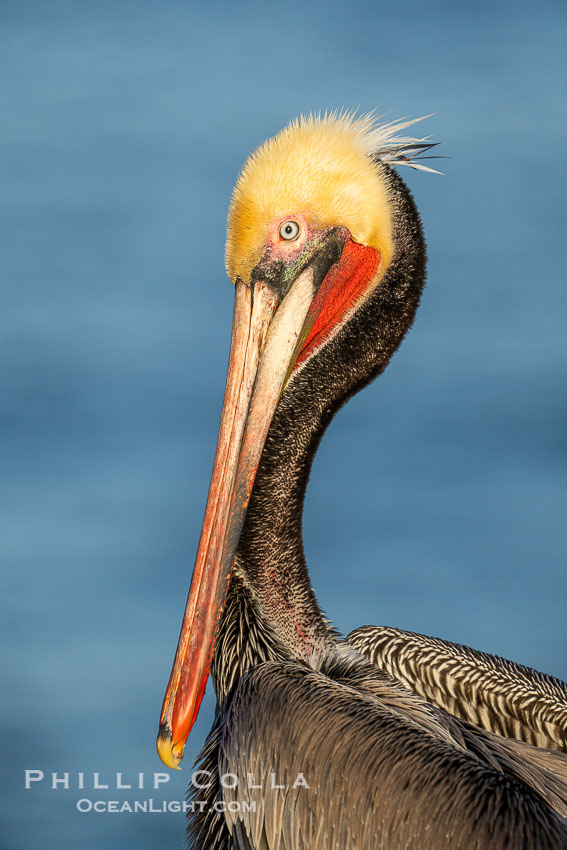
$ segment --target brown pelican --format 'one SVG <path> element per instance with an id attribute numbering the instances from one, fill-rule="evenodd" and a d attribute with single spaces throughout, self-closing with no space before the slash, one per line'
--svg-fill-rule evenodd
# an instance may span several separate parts
<path id="1" fill-rule="evenodd" d="M 342 639 L 323 616 L 309 581 L 302 544 L 302 507 L 311 464 L 321 436 L 339 406 L 383 371 L 412 323 L 424 283 L 426 258 L 420 218 L 408 189 L 391 166 L 402 163 L 421 169 L 428 141 L 399 136 L 411 122 L 378 126 L 369 118 L 333 115 L 297 120 L 251 155 L 238 179 L 228 216 L 227 269 L 236 290 L 228 374 L 215 463 L 187 606 L 162 713 L 157 749 L 166 765 L 178 767 L 211 670 L 218 703 L 213 727 L 201 755 L 196 807 L 188 823 L 189 846 L 206 850 L 402 850 L 456 850 L 460 848 L 567 848 L 567 686 L 560 681 L 496 657 L 436 639 L 388 628 L 365 627 Z"/>

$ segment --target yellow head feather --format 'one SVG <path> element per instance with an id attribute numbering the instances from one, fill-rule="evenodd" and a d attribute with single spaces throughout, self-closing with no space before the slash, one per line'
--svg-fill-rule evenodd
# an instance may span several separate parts
<path id="1" fill-rule="evenodd" d="M 347 227 L 354 241 L 380 250 L 383 271 L 388 266 L 393 252 L 391 216 L 388 190 L 382 172 L 382 164 L 373 162 L 369 155 L 376 132 L 372 118 L 333 114 L 329 116 L 309 116 L 294 120 L 274 137 L 263 143 L 247 160 L 235 186 L 229 212 L 226 253 L 226 263 L 229 276 L 233 281 L 238 277 L 249 282 L 251 271 L 260 259 L 265 246 L 269 226 L 286 216 L 303 213 L 312 228 L 321 229 L 335 225 Z"/>

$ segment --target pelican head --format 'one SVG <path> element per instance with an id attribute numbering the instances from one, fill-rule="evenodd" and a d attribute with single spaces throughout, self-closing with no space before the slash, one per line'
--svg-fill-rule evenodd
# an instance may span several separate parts
<path id="1" fill-rule="evenodd" d="M 355 242 L 379 250 L 384 264 L 389 262 L 392 252 L 391 218 L 388 189 L 384 181 L 382 164 L 370 158 L 372 131 L 367 118 L 355 120 L 348 116 L 335 116 L 321 118 L 311 117 L 294 121 L 274 137 L 266 141 L 248 158 L 236 183 L 229 212 L 226 255 L 227 270 L 232 282 L 239 278 L 246 282 L 268 246 L 274 249 L 283 243 L 293 254 L 309 237 L 309 230 L 322 231 L 338 226 L 346 228 Z M 300 229 L 292 228 L 293 237 L 286 242 L 279 232 L 286 220 L 296 221 Z"/>

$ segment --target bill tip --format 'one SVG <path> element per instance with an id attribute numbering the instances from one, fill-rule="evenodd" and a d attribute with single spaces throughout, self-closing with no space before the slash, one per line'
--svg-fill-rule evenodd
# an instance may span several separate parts
<path id="1" fill-rule="evenodd" d="M 163 724 L 161 724 L 156 743 L 157 752 L 162 762 L 170 769 L 180 770 L 180 763 L 183 757 L 183 745 L 173 745 L 171 729 Z"/>

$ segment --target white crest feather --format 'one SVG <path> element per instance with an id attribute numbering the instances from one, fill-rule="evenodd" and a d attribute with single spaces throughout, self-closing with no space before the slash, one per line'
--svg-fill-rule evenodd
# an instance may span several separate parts
<path id="1" fill-rule="evenodd" d="M 424 159 L 435 158 L 421 156 L 437 144 L 431 141 L 429 136 L 420 138 L 398 134 L 415 124 L 430 117 L 433 113 L 413 119 L 403 119 L 380 124 L 373 112 L 356 119 L 353 123 L 363 132 L 362 140 L 363 148 L 368 155 L 390 165 L 405 165 L 414 169 L 437 174 L 442 173 L 422 163 Z"/>

